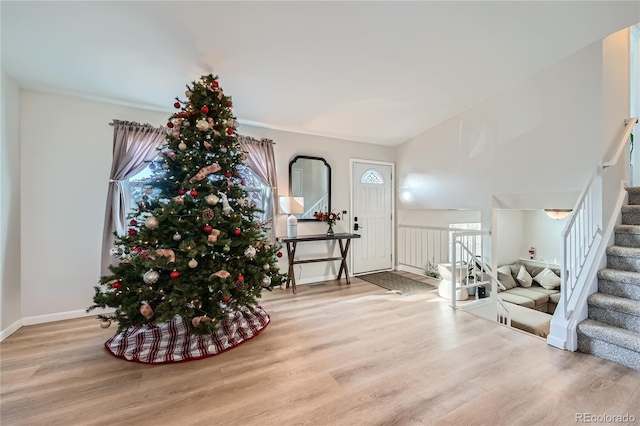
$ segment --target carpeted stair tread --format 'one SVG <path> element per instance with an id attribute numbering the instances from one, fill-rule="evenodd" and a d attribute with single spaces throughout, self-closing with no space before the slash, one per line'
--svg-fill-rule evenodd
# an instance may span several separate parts
<path id="1" fill-rule="evenodd" d="M 604 268 L 599 270 L 597 274 L 599 279 L 604 279 L 612 281 L 616 281 L 621 283 L 635 285 L 640 286 L 640 272 L 626 271 L 608 268 Z"/>
<path id="2" fill-rule="evenodd" d="M 604 341 L 608 343 L 628 349 L 635 352 L 640 356 L 640 334 L 638 333 L 589 319 L 579 322 L 577 329 L 586 336 L 595 339 Z"/>
<path id="3" fill-rule="evenodd" d="M 640 273 L 615 269 L 606 268 L 598 271 L 598 292 L 640 301 Z"/>
<path id="4" fill-rule="evenodd" d="M 631 194 L 635 194 L 640 195 L 640 187 L 636 187 L 638 186 L 634 187 L 629 187 L 625 188 L 627 192 L 627 193 Z"/>
<path id="5" fill-rule="evenodd" d="M 633 234 L 637 235 L 640 234 L 640 225 L 633 225 L 624 224 L 620 225 L 616 225 L 615 228 L 615 233 L 626 234 Z"/>
<path id="6" fill-rule="evenodd" d="M 612 295 L 597 292 L 590 295 L 587 299 L 589 306 L 594 306 L 609 310 L 623 313 L 638 316 L 638 321 L 640 321 L 640 301 L 633 300 Z"/>
<path id="7" fill-rule="evenodd" d="M 622 209 L 622 213 L 640 213 L 640 205 L 623 205 L 621 211 Z"/>
<path id="8" fill-rule="evenodd" d="M 616 245 L 607 247 L 606 251 L 607 255 L 628 257 L 640 259 L 640 248 L 633 247 L 629 247 L 617 246 Z"/>

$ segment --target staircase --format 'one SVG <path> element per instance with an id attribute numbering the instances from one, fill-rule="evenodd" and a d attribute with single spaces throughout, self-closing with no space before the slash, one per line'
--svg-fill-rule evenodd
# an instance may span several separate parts
<path id="1" fill-rule="evenodd" d="M 578 350 L 609 360 L 640 371 L 640 187 L 627 188 L 630 204 L 622 207 L 622 224 L 615 227 L 615 245 L 607 248 L 607 268 L 598 271 L 598 292 L 588 296 L 588 318 L 578 324 Z"/>

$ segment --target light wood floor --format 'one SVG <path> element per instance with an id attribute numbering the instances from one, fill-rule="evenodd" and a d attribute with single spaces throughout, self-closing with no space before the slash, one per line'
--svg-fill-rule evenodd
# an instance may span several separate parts
<path id="1" fill-rule="evenodd" d="M 494 324 L 465 312 L 452 309 L 434 292 L 402 297 L 354 277 L 350 286 L 333 280 L 320 287 L 300 286 L 296 295 L 280 290 L 265 294 L 261 303 L 273 321 L 259 337 L 220 355 L 205 359 L 172 365 L 144 365 L 119 360 L 105 352 L 103 344 L 116 329 L 101 329 L 93 317 L 24 327 L 0 344 L 1 366 L 1 425 L 321 425 L 565 425 L 574 424 L 576 413 L 634 415 L 640 423 L 640 373 L 585 354 L 566 352 L 550 347 L 540 338 Z"/>

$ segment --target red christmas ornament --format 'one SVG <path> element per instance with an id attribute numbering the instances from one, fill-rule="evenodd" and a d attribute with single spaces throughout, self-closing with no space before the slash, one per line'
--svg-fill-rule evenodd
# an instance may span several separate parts
<path id="1" fill-rule="evenodd" d="M 137 225 L 137 221 L 134 219 L 133 218 L 130 222 L 131 227 L 132 226 L 136 226 Z"/>
<path id="2" fill-rule="evenodd" d="M 229 178 L 231 177 L 231 173 L 230 172 L 226 172 L 225 175 L 225 177 Z"/>
<path id="3" fill-rule="evenodd" d="M 212 84 L 212 86 L 217 88 L 218 86 L 219 88 L 219 85 L 217 81 L 214 81 Z"/>
<path id="4" fill-rule="evenodd" d="M 233 231 L 236 236 L 240 235 L 241 233 L 241 229 L 239 228 L 235 228 L 234 231 Z"/>
<path id="5" fill-rule="evenodd" d="M 171 122 L 168 122 L 167 125 L 168 128 L 173 128 L 174 126 L 175 125 Z"/>
<path id="6" fill-rule="evenodd" d="M 186 192 L 187 191 L 183 188 L 181 188 L 180 190 L 179 188 L 178 194 L 180 195 L 184 195 Z"/>
<path id="7" fill-rule="evenodd" d="M 227 107 L 230 108 L 232 108 L 232 104 L 230 101 L 228 104 L 227 102 Z"/>
<path id="8" fill-rule="evenodd" d="M 224 296 L 223 296 L 221 300 L 222 300 L 223 303 L 228 303 L 230 300 L 230 296 L 226 295 Z"/>
<path id="9" fill-rule="evenodd" d="M 209 225 L 208 224 L 203 227 L 203 231 L 207 234 L 210 234 L 213 228 Z"/>
<path id="10" fill-rule="evenodd" d="M 178 278 L 180 275 L 181 274 L 177 271 L 175 270 L 170 273 L 170 277 L 174 279 Z"/>
<path id="11" fill-rule="evenodd" d="M 241 274 L 239 274 L 237 278 L 238 281 L 244 281 L 244 276 Z"/>
<path id="12" fill-rule="evenodd" d="M 281 258 L 283 256 L 282 252 L 278 252 L 277 255 L 277 257 Z"/>
<path id="13" fill-rule="evenodd" d="M 207 106 L 205 105 L 201 107 L 201 111 L 206 114 L 210 111 L 209 110 Z"/>
<path id="14" fill-rule="evenodd" d="M 117 281 L 116 281 L 111 284 L 112 288 L 113 288 L 117 289 L 121 287 L 121 283 Z"/>
<path id="15" fill-rule="evenodd" d="M 180 108 L 181 104 L 179 102 L 175 102 L 174 105 L 175 108 L 178 109 Z"/>
<path id="16" fill-rule="evenodd" d="M 199 194 L 198 193 L 195 189 L 190 191 L 190 195 L 193 197 L 195 197 Z"/>
<path id="17" fill-rule="evenodd" d="M 227 134 L 229 135 L 233 135 L 234 131 L 232 128 L 228 128 L 230 129 L 227 129 Z"/>
<path id="18" fill-rule="evenodd" d="M 137 235 L 137 231 L 134 229 L 130 229 L 129 228 L 128 233 L 131 236 L 135 236 Z"/>

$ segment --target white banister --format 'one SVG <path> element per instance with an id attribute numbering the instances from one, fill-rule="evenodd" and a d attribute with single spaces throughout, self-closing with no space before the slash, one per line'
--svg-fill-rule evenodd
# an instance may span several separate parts
<path id="1" fill-rule="evenodd" d="M 577 323 L 586 316 L 586 300 L 589 294 L 596 289 L 598 263 L 604 255 L 605 249 L 616 218 L 620 211 L 604 205 L 603 188 L 612 188 L 625 182 L 618 182 L 625 174 L 623 169 L 629 167 L 628 162 L 620 161 L 622 154 L 626 148 L 633 128 L 638 121 L 637 117 L 625 119 L 625 129 L 612 157 L 598 166 L 577 201 L 562 234 L 561 277 L 561 299 L 551 321 L 550 333 L 547 339 L 549 344 L 564 349 L 577 350 Z M 612 211 L 609 217 L 604 217 L 604 211 Z M 604 226 L 605 222 L 610 224 L 605 233 Z M 622 204 L 622 199 L 618 197 L 618 204 Z M 604 169 L 613 168 L 604 174 Z"/>
<path id="2" fill-rule="evenodd" d="M 631 117 L 633 118 L 626 119 L 625 122 L 626 127 L 623 135 L 618 143 L 617 149 L 610 160 L 603 163 L 602 167 L 605 168 L 613 166 L 617 163 L 629 139 L 634 126 L 638 121 L 638 117 Z"/>

